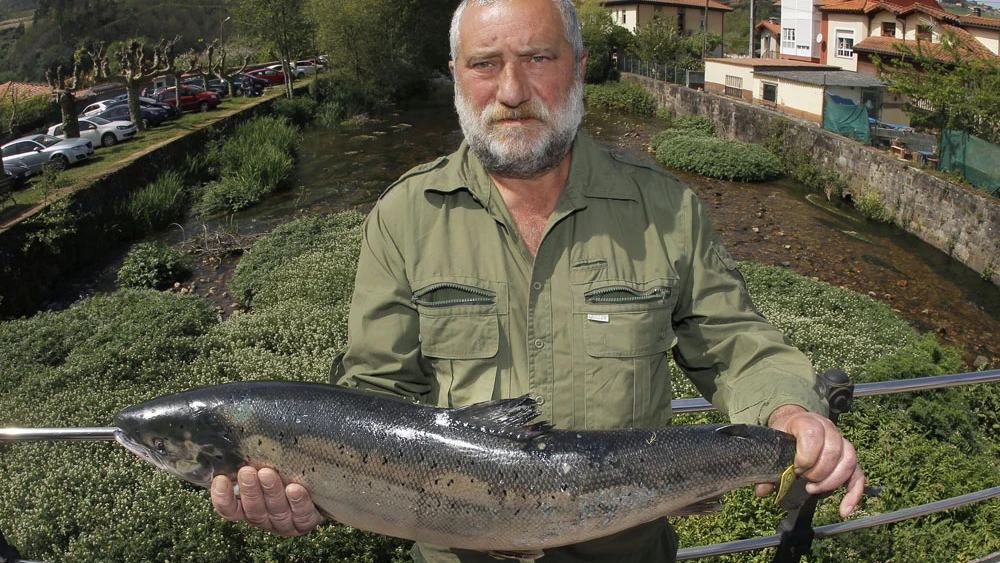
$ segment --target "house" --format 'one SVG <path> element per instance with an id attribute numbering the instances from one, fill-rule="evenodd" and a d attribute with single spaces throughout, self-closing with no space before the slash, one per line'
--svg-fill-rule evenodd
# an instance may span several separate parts
<path id="1" fill-rule="evenodd" d="M 771 59 L 780 58 L 779 46 L 781 31 L 780 24 L 778 18 L 769 18 L 758 23 L 755 27 L 755 32 L 759 37 L 759 58 Z"/>
<path id="2" fill-rule="evenodd" d="M 663 19 L 671 18 L 676 20 L 679 30 L 683 33 L 688 34 L 702 30 L 707 6 L 708 32 L 724 35 L 724 15 L 734 9 L 715 0 L 601 0 L 600 4 L 611 14 L 614 23 L 628 29 L 633 33 L 656 17 Z"/>
<path id="3" fill-rule="evenodd" d="M 827 93 L 846 103 L 867 106 L 870 115 L 877 113 L 884 90 L 884 83 L 875 77 L 844 71 L 834 66 L 788 59 L 738 58 L 716 58 L 706 60 L 705 77 L 705 89 L 710 92 L 738 98 L 753 104 L 768 106 L 776 110 L 818 123 L 823 123 L 824 109 L 829 100 Z"/>
<path id="4" fill-rule="evenodd" d="M 52 96 L 52 88 L 47 84 L 31 83 L 10 81 L 0 84 L 0 101 L 9 103 L 12 102 L 22 102 L 28 99 L 39 96 Z"/>

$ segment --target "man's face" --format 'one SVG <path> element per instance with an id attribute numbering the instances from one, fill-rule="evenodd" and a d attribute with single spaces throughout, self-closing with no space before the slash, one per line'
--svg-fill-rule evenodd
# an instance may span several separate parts
<path id="1" fill-rule="evenodd" d="M 463 131 L 473 150 L 489 172 L 512 177 L 532 177 L 554 167 L 566 157 L 583 116 L 582 91 L 582 75 L 585 59 L 578 65 L 574 57 L 572 47 L 565 37 L 563 23 L 557 7 L 551 0 L 508 0 L 481 6 L 469 4 L 459 22 L 459 42 L 456 59 L 451 65 L 455 80 L 456 107 Z"/>

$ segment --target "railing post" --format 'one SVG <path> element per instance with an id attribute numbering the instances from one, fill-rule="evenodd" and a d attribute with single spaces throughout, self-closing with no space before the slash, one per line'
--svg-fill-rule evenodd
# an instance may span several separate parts
<path id="1" fill-rule="evenodd" d="M 814 533 L 812 522 L 817 502 L 822 496 L 810 495 L 805 492 L 805 480 L 800 478 L 795 481 L 782 503 L 787 509 L 786 517 L 779 523 L 776 532 L 781 539 L 771 563 L 798 563 L 802 556 L 810 552 Z M 828 370 L 818 375 L 819 387 L 826 397 L 829 405 L 829 418 L 836 424 L 840 414 L 850 411 L 854 387 L 846 373 L 839 370 Z"/>

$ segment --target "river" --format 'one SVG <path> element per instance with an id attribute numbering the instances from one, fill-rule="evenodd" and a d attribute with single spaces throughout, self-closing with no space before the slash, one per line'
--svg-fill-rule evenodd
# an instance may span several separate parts
<path id="1" fill-rule="evenodd" d="M 893 307 L 921 332 L 934 332 L 941 341 L 961 347 L 970 366 L 991 362 L 994 367 L 1000 364 L 1000 290 L 942 252 L 893 227 L 867 221 L 847 205 L 826 200 L 791 181 L 753 184 L 733 183 L 677 173 L 708 206 L 709 215 L 734 258 L 784 266 L 800 274 L 866 294 Z M 189 238 L 207 230 L 226 229 L 245 235 L 261 234 L 293 218 L 354 208 L 367 212 L 382 191 L 405 170 L 453 150 L 461 142 L 461 133 L 450 105 L 427 104 L 393 112 L 340 129 L 311 128 L 302 136 L 293 188 L 269 198 L 261 205 L 216 223 L 192 222 L 185 225 L 182 235 Z M 656 118 L 647 120 L 590 111 L 584 126 L 604 146 L 656 164 L 645 148 L 651 135 L 664 127 Z M 205 258 L 187 289 L 210 298 L 226 315 L 235 307 L 225 290 L 234 261 Z M 174 228 L 167 240 L 177 242 L 182 231 Z M 113 263 L 105 269 L 105 279 L 114 268 Z"/>

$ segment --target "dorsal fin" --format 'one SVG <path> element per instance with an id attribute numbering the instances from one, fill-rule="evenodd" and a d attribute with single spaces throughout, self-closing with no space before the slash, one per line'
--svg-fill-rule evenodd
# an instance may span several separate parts
<path id="1" fill-rule="evenodd" d="M 717 428 L 716 432 L 739 438 L 746 438 L 749 434 L 749 427 L 745 424 L 727 424 Z"/>
<path id="2" fill-rule="evenodd" d="M 446 411 L 452 423 L 494 435 L 502 436 L 521 441 L 528 441 L 552 428 L 553 425 L 545 421 L 529 424 L 541 414 L 537 402 L 527 394 L 516 398 L 492 400 L 452 409 Z"/>

